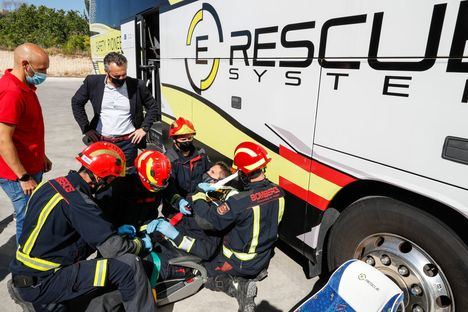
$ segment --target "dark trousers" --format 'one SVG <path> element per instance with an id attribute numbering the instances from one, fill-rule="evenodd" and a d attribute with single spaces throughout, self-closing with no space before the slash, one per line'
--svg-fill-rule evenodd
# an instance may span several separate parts
<path id="1" fill-rule="evenodd" d="M 191 271 L 190 269 L 172 265 L 169 264 L 169 260 L 175 258 L 184 256 L 188 256 L 189 254 L 172 246 L 168 241 L 163 241 L 154 246 L 154 250 L 158 255 L 160 259 L 161 263 L 159 274 L 159 281 L 162 281 L 170 279 L 182 278 L 186 276 L 187 270 Z"/>
<path id="2" fill-rule="evenodd" d="M 136 255 L 126 254 L 115 258 L 107 259 L 107 266 L 105 270 L 97 270 L 97 262 L 104 259 L 85 260 L 59 270 L 52 274 L 40 279 L 36 286 L 17 289 L 23 300 L 33 303 L 36 311 L 45 311 L 44 306 L 53 303 L 63 303 L 85 297 L 91 298 L 101 296 L 108 292 L 118 290 L 122 299 L 122 303 L 126 311 L 144 311 L 151 312 L 155 311 L 155 305 L 148 279 L 140 259 Z M 86 304 L 77 310 L 85 311 L 87 307 Z M 100 286 L 95 286 L 97 281 Z M 74 308 L 78 308 L 75 304 Z"/>
<path id="3" fill-rule="evenodd" d="M 131 140 L 126 140 L 114 143 L 115 144 L 120 148 L 121 148 L 125 155 L 126 159 L 126 163 L 127 173 L 132 173 L 136 172 L 135 165 L 134 163 L 138 153 L 138 149 L 137 145 L 132 143 Z"/>

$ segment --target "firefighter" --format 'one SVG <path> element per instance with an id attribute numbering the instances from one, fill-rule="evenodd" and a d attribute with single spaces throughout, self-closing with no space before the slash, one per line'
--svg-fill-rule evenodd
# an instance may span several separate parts
<path id="1" fill-rule="evenodd" d="M 219 254 L 211 261 L 205 264 L 210 278 L 205 286 L 210 289 L 217 291 L 223 291 L 237 299 L 239 304 L 239 311 L 253 311 L 255 307 L 254 299 L 257 290 L 255 282 L 255 278 L 267 268 L 278 233 L 278 226 L 282 218 L 284 209 L 284 193 L 281 188 L 267 179 L 265 175 L 266 166 L 271 160 L 263 147 L 251 142 L 243 142 L 236 147 L 233 162 L 238 171 L 240 181 L 243 186 L 243 191 L 236 195 L 232 196 L 220 204 L 215 205 L 207 199 L 206 192 L 213 191 L 213 185 L 203 183 L 199 185 L 200 191 L 192 196 L 192 208 L 195 219 L 201 227 L 208 230 L 225 231 L 222 248 Z"/>
<path id="2" fill-rule="evenodd" d="M 196 147 L 193 143 L 193 139 L 196 134 L 196 131 L 193 125 L 189 120 L 180 117 L 171 124 L 169 132 L 169 136 L 173 141 L 173 146 L 167 150 L 166 155 L 171 160 L 172 170 L 171 177 L 173 188 L 169 188 L 165 193 L 166 204 L 164 208 L 164 214 L 168 215 L 171 211 L 170 207 L 176 207 L 182 212 L 186 212 L 188 203 L 184 198 L 189 194 L 195 192 L 198 183 L 202 182 L 202 176 L 211 166 L 210 160 L 203 149 Z"/>
<path id="3" fill-rule="evenodd" d="M 137 169 L 135 173 L 127 174 L 126 176 L 114 182 L 111 190 L 99 198 L 99 204 L 104 210 L 106 219 L 116 226 L 126 224 L 138 228 L 150 220 L 157 218 L 159 213 L 158 210 L 162 200 L 162 192 L 168 185 L 171 172 L 171 165 L 169 160 L 162 152 L 146 150 L 139 154 L 135 160 L 134 164 Z"/>
<path id="4" fill-rule="evenodd" d="M 211 260 L 221 245 L 222 233 L 216 231 L 204 230 L 199 226 L 193 217 L 187 215 L 181 219 L 179 223 L 173 225 L 169 222 L 163 219 L 157 219 L 150 222 L 146 228 L 147 233 L 157 232 L 163 234 L 167 240 L 161 240 L 160 244 L 153 247 L 161 260 L 160 280 L 179 277 L 185 272 L 178 267 L 174 268 L 169 265 L 169 259 L 184 256 L 188 253 L 199 257 L 205 261 Z M 226 177 L 230 174 L 230 169 L 224 162 L 218 162 L 203 174 L 203 183 L 212 184 Z M 214 203 L 218 203 L 222 200 L 238 193 L 238 191 L 230 186 L 216 192 L 209 192 L 210 200 Z"/>
<path id="5" fill-rule="evenodd" d="M 70 171 L 68 175 L 41 183 L 34 192 L 29 201 L 22 235 L 19 239 L 19 245 L 16 255 L 10 266 L 14 287 L 8 288 L 15 298 L 31 303 L 37 311 L 42 311 L 52 304 L 59 304 L 86 296 L 92 293 L 100 294 L 119 290 L 126 311 L 155 311 L 155 306 L 150 285 L 138 255 L 142 252 L 149 252 L 152 247 L 150 238 L 146 235 L 141 238 L 127 239 L 117 234 L 127 234 L 127 228 L 116 229 L 102 218 L 100 209 L 93 199 L 95 194 L 105 188 L 116 178 L 125 175 L 125 155 L 117 146 L 106 142 L 98 142 L 90 145 L 81 153 L 76 158 L 82 165 L 78 172 Z M 104 258 L 90 260 L 86 260 L 96 249 Z"/>

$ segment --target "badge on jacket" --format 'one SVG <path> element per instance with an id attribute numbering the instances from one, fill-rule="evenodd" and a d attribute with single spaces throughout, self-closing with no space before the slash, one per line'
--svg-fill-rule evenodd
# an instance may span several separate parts
<path id="1" fill-rule="evenodd" d="M 217 207 L 217 213 L 222 216 L 223 215 L 225 215 L 228 211 L 229 213 L 230 208 L 229 207 L 226 203 L 225 203 L 221 204 L 221 205 Z"/>

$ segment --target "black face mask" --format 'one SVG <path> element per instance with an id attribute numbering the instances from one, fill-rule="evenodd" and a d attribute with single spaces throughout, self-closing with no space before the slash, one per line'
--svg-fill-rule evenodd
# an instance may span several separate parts
<path id="1" fill-rule="evenodd" d="M 238 177 L 240 182 L 245 186 L 249 184 L 250 182 L 250 177 L 241 171 L 239 171 Z"/>
<path id="2" fill-rule="evenodd" d="M 214 182 L 215 183 L 219 181 L 220 180 L 211 177 L 208 173 L 204 173 L 202 176 L 202 182 L 206 183 L 210 183 Z"/>
<path id="3" fill-rule="evenodd" d="M 93 195 L 95 195 L 99 193 L 103 192 L 108 189 L 109 189 L 111 185 L 105 181 L 101 180 L 101 181 L 97 183 L 92 187 L 91 186 L 91 191 Z"/>
<path id="4" fill-rule="evenodd" d="M 185 142 L 177 142 L 176 144 L 179 149 L 183 152 L 187 152 L 191 150 L 193 147 L 193 143 L 192 141 L 189 141 Z"/>
<path id="5" fill-rule="evenodd" d="M 110 80 L 111 78 L 112 83 L 118 87 L 122 87 L 126 80 L 125 78 L 123 79 L 118 79 L 113 77 L 109 75 Z"/>

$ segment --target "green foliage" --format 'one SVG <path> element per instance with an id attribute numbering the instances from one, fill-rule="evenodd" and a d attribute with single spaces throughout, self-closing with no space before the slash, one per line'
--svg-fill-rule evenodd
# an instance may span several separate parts
<path id="1" fill-rule="evenodd" d="M 89 26 L 85 17 L 76 11 L 68 11 L 51 9 L 44 6 L 35 7 L 37 6 L 23 4 L 16 10 L 0 14 L 0 48 L 9 49 L 13 49 L 17 46 L 23 43 L 28 42 L 36 43 L 44 48 L 56 48 L 68 54 L 81 53 L 89 51 Z"/>

